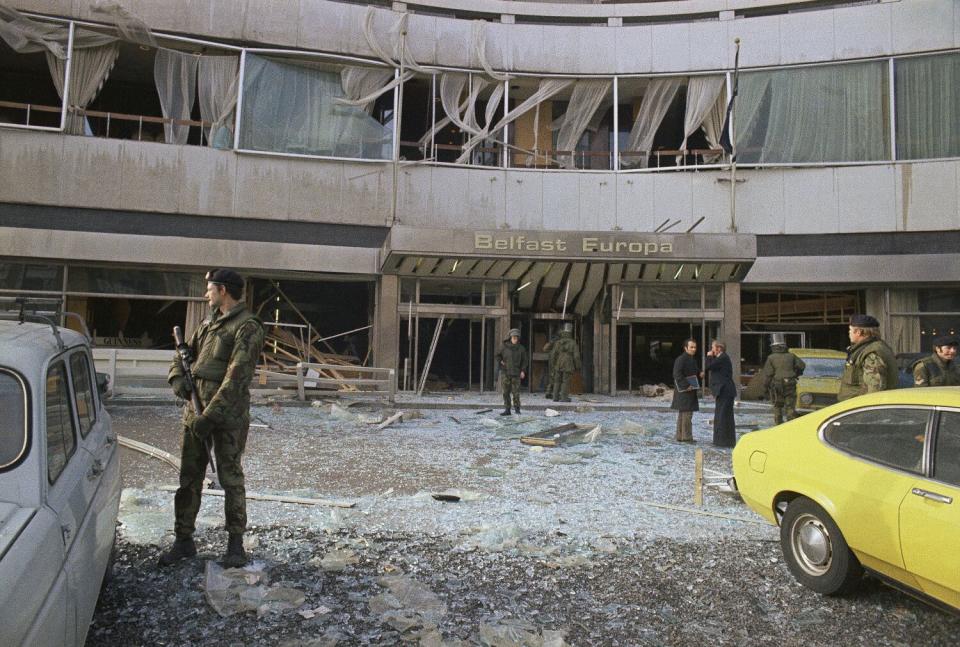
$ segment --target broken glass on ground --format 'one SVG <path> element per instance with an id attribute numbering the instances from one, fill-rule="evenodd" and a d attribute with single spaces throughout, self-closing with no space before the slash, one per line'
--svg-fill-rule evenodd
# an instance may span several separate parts
<path id="1" fill-rule="evenodd" d="M 280 612 L 300 607 L 305 602 L 305 595 L 298 589 L 278 585 L 269 586 L 265 563 L 261 561 L 255 561 L 242 568 L 224 568 L 214 561 L 206 561 L 204 588 L 207 601 L 220 616 L 225 617 L 248 611 L 256 611 L 259 617 L 267 613 Z"/>
<path id="2" fill-rule="evenodd" d="M 348 565 L 359 562 L 359 558 L 354 551 L 347 549 L 337 549 L 328 552 L 319 562 L 319 565 L 322 570 L 329 572 L 339 572 L 345 570 Z"/>

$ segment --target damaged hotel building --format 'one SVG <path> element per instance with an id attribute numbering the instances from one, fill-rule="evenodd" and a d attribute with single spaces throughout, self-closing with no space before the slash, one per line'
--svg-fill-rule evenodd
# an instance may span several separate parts
<path id="1" fill-rule="evenodd" d="M 443 325 L 429 373 L 454 389 L 491 390 L 496 377 L 493 354 L 509 328 L 519 327 L 532 354 L 529 388 L 540 391 L 546 356 L 541 347 L 569 321 L 584 353 L 581 389 L 612 394 L 667 380 L 682 339 L 723 337 L 743 373 L 761 362 L 767 332 L 785 332 L 791 345 L 844 348 L 851 313 L 872 313 L 896 352 L 930 351 L 932 336 L 953 331 L 960 314 L 960 8 L 955 0 L 852 1 L 806 0 L 681 0 L 661 2 L 529 2 L 441 0 L 361 3 L 331 0 L 280 0 L 128 2 L 0 0 L 0 294 L 59 296 L 86 319 L 100 347 L 170 349 L 173 324 L 195 325 L 204 314 L 202 274 L 211 267 L 233 267 L 248 277 L 247 300 L 262 318 L 334 336 L 328 350 L 396 371 L 401 387 L 418 384 L 439 322 Z M 732 117 L 736 162 L 720 140 L 733 88 L 737 89 Z"/>

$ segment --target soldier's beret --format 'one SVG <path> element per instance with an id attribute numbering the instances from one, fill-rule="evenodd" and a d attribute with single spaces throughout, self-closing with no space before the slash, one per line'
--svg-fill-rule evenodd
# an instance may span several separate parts
<path id="1" fill-rule="evenodd" d="M 933 343 L 934 347 L 951 346 L 960 346 L 960 340 L 958 340 L 957 336 L 951 335 L 941 335 L 934 338 Z"/>
<path id="2" fill-rule="evenodd" d="M 244 285 L 244 279 L 237 273 L 229 269 L 212 269 L 206 275 L 206 280 L 211 283 L 234 286 L 242 289 Z"/>
<path id="3" fill-rule="evenodd" d="M 851 317 L 849 325 L 862 328 L 878 328 L 880 324 L 877 319 L 869 315 L 861 314 L 856 314 Z"/>

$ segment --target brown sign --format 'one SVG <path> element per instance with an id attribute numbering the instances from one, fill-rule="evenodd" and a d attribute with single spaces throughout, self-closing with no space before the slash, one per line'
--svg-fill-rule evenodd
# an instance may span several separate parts
<path id="1" fill-rule="evenodd" d="M 475 232 L 474 237 L 474 250 L 482 252 L 573 252 L 587 254 L 610 254 L 636 256 L 671 256 L 674 250 L 672 242 L 639 237 L 631 237 L 612 235 L 585 236 L 579 235 L 566 236 L 545 234 L 541 235 L 493 233 Z"/>

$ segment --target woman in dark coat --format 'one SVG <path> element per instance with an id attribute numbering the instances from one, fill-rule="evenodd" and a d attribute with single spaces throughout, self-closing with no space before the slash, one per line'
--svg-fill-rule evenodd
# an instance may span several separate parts
<path id="1" fill-rule="evenodd" d="M 719 447 L 733 447 L 736 441 L 734 412 L 733 408 L 737 393 L 736 385 L 733 380 L 733 372 L 732 363 L 725 351 L 725 344 L 720 341 L 714 340 L 711 349 L 707 354 L 706 371 L 709 375 L 709 387 L 715 398 L 715 410 L 713 444 Z"/>
<path id="2" fill-rule="evenodd" d="M 684 342 L 683 353 L 674 361 L 673 376 L 675 388 L 671 408 L 678 411 L 676 438 L 677 442 L 694 442 L 692 434 L 692 413 L 699 410 L 698 394 L 696 388 L 690 388 L 690 384 L 697 384 L 696 379 L 700 372 L 695 357 L 697 350 L 697 342 L 691 338 Z"/>

